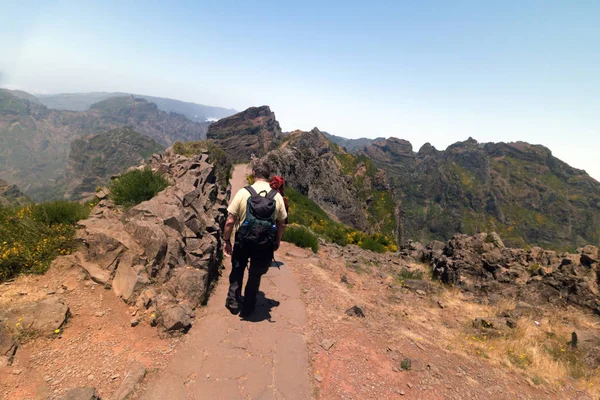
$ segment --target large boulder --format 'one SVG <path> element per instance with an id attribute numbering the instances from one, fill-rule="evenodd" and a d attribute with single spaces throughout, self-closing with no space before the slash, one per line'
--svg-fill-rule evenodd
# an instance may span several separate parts
<path id="1" fill-rule="evenodd" d="M 19 304 L 11 307 L 5 310 L 0 310 L 0 325 L 6 326 L 20 330 L 22 329 L 35 331 L 47 335 L 53 334 L 55 330 L 61 328 L 66 321 L 69 315 L 69 308 L 62 300 L 57 297 L 49 297 L 38 302 Z"/>

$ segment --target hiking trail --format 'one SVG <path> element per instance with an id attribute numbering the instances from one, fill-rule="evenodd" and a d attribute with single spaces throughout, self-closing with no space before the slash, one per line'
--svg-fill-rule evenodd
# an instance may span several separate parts
<path id="1" fill-rule="evenodd" d="M 275 254 L 279 267 L 274 264 L 262 279 L 255 313 L 247 320 L 241 320 L 239 316 L 231 314 L 224 306 L 229 283 L 228 278 L 231 267 L 231 258 L 226 259 L 225 268 L 207 305 L 188 334 L 185 343 L 181 345 L 165 369 L 154 376 L 150 376 L 135 398 L 147 400 L 158 399 L 204 399 L 209 400 L 228 399 L 287 400 L 312 398 L 308 373 L 309 368 L 305 332 L 307 319 L 305 306 L 300 297 L 300 288 L 291 271 L 285 264 L 293 258 L 285 249 L 294 247 L 282 242 L 282 249 Z M 247 165 L 236 165 L 231 179 L 232 195 L 246 185 Z"/>

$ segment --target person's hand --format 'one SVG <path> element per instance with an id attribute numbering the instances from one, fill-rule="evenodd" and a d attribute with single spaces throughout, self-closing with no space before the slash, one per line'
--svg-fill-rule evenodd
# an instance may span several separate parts
<path id="1" fill-rule="evenodd" d="M 230 257 L 232 254 L 232 246 L 231 241 L 225 241 L 224 246 L 224 252 L 227 257 Z"/>

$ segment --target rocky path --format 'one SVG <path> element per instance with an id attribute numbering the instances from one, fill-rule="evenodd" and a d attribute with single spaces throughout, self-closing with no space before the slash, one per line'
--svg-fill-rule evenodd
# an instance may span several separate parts
<path id="1" fill-rule="evenodd" d="M 231 399 L 310 399 L 312 395 L 308 375 L 308 356 L 304 332 L 307 318 L 304 304 L 300 298 L 300 289 L 292 273 L 284 264 L 279 267 L 273 266 L 263 278 L 256 311 L 250 320 L 241 320 L 239 316 L 232 315 L 224 306 L 228 283 L 228 277 L 231 266 L 227 259 L 225 270 L 205 310 L 205 315 L 199 318 L 189 333 L 185 343 L 178 350 L 167 367 L 149 380 L 137 398 L 144 399 L 204 399 L 208 400 Z M 245 185 L 246 165 L 240 165 L 235 168 L 232 181 L 232 194 Z M 280 253 L 284 262 L 288 262 L 287 248 L 292 246 L 284 244 Z"/>

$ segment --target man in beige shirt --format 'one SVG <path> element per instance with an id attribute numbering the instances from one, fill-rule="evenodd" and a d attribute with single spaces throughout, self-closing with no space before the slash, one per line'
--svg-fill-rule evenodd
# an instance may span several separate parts
<path id="1" fill-rule="evenodd" d="M 284 232 L 287 214 L 282 196 L 271 188 L 268 181 L 270 177 L 270 167 L 259 159 L 252 164 L 252 174 L 255 182 L 251 187 L 240 189 L 231 201 L 228 210 L 229 215 L 224 230 L 224 250 L 226 255 L 232 257 L 232 269 L 229 277 L 230 285 L 225 306 L 234 314 L 239 313 L 242 300 L 241 294 L 244 272 L 249 260 L 250 264 L 240 317 L 246 318 L 252 313 L 254 309 L 262 275 L 267 272 L 273 258 L 274 251 L 278 249 Z M 257 202 L 270 207 L 272 221 L 267 222 L 263 219 L 264 223 L 263 227 L 268 226 L 272 231 L 267 233 L 266 237 L 248 239 L 250 233 L 255 231 L 249 231 L 248 224 L 254 224 L 257 219 L 248 212 L 248 205 L 254 194 L 267 198 Z M 231 238 L 234 227 L 236 232 L 234 245 L 232 247 Z M 254 207 L 252 211 L 259 212 Z"/>

